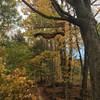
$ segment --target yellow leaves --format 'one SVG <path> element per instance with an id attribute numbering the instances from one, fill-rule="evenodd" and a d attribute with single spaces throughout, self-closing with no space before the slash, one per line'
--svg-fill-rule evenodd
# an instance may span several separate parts
<path id="1" fill-rule="evenodd" d="M 7 81 L 11 81 L 12 77 L 11 75 L 8 75 L 4 77 Z"/>
<path id="2" fill-rule="evenodd" d="M 12 72 L 14 76 L 25 76 L 26 74 L 26 69 L 24 67 L 20 67 L 20 68 L 21 69 L 17 68 Z"/>
<path id="3" fill-rule="evenodd" d="M 33 84 L 35 84 L 35 81 L 28 79 L 28 77 L 26 73 L 26 69 L 24 68 L 16 68 L 13 72 L 8 75 L 7 75 L 2 72 L 2 75 L 0 77 L 0 93 L 4 95 L 4 100 L 12 100 L 14 96 L 14 100 L 23 100 L 23 98 L 27 96 L 30 97 L 32 96 L 30 95 L 32 90 L 30 90 L 34 87 Z M 3 68 L 4 70 L 6 69 L 4 68 Z M 1 70 L 1 66 L 0 68 Z M 2 82 L 1 80 L 2 78 Z M 6 97 L 5 95 L 6 93 Z"/>
<path id="4" fill-rule="evenodd" d="M 54 51 L 44 51 L 41 55 L 45 58 L 49 58 L 56 57 L 58 54 L 58 52 Z"/>
<path id="5" fill-rule="evenodd" d="M 53 10 L 54 10 L 52 7 L 51 2 L 50 4 L 50 0 L 37 0 L 36 4 L 38 9 L 42 12 L 48 15 L 53 15 L 54 14 Z"/>
<path id="6" fill-rule="evenodd" d="M 32 59 L 30 60 L 29 64 L 31 64 L 34 68 L 37 67 L 35 68 L 40 68 L 41 69 L 43 67 L 47 68 L 45 67 L 47 67 L 46 63 L 44 63 L 45 60 L 48 61 L 52 59 L 56 59 L 59 55 L 59 52 L 55 51 L 45 51 L 40 54 L 36 56 Z"/>
<path id="7" fill-rule="evenodd" d="M 42 56 L 38 55 L 36 57 L 30 60 L 30 63 L 34 66 L 39 66 L 41 64 Z"/>
<path id="8" fill-rule="evenodd" d="M 73 59 L 71 62 L 71 65 L 75 67 L 80 67 L 80 60 Z"/>
<path id="9" fill-rule="evenodd" d="M 44 51 L 41 55 L 45 58 L 52 57 L 53 54 L 49 51 Z"/>
<path id="10" fill-rule="evenodd" d="M 5 66 L 1 64 L 0 65 L 0 75 L 4 72 L 5 68 Z"/>
<path id="11" fill-rule="evenodd" d="M 22 84 L 23 86 L 27 80 L 27 78 L 25 77 L 17 77 L 17 78 L 13 80 L 13 84 L 20 85 Z"/>

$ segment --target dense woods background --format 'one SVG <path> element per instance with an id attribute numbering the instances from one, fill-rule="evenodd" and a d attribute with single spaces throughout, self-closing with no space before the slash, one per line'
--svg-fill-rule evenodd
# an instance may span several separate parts
<path id="1" fill-rule="evenodd" d="M 0 100 L 100 100 L 100 59 L 100 19 L 98 19 L 100 15 L 100 4 L 99 0 L 57 0 L 15 0 L 0 0 Z"/>

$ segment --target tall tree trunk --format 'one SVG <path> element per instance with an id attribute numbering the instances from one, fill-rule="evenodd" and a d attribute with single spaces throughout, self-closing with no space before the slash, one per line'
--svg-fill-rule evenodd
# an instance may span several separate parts
<path id="1" fill-rule="evenodd" d="M 88 76 L 88 64 L 86 63 L 87 61 L 87 53 L 85 51 L 85 62 L 82 68 L 82 82 L 80 94 L 82 100 L 87 100 L 87 86 L 88 82 L 87 84 Z"/>
<path id="2" fill-rule="evenodd" d="M 82 56 L 80 50 L 80 48 L 78 40 L 77 34 L 75 35 L 76 39 L 76 43 L 78 50 L 80 59 L 81 69 L 81 74 L 82 78 L 81 79 L 81 83 L 80 96 L 82 100 L 87 100 L 87 87 L 88 73 L 88 65 L 87 67 L 86 61 L 84 61 L 85 63 L 83 64 Z M 87 56 L 85 55 L 87 55 L 85 51 L 84 59 L 86 60 L 87 58 Z M 76 28 L 75 29 L 76 31 Z"/>
<path id="3" fill-rule="evenodd" d="M 86 57 L 85 62 L 86 64 L 89 68 L 91 81 L 92 89 L 93 100 L 100 100 L 100 36 L 99 38 L 96 26 L 96 22 L 93 14 L 92 13 L 90 0 L 84 0 L 84 3 L 83 0 L 77 0 L 77 2 L 75 1 L 74 0 L 73 5 L 75 9 L 76 13 L 80 26 L 81 33 L 83 40 L 85 48 Z"/>
<path id="4" fill-rule="evenodd" d="M 81 24 L 83 25 L 80 27 L 80 28 L 82 35 L 85 47 L 86 56 L 85 61 L 86 65 L 89 66 L 90 74 L 92 89 L 93 100 L 100 100 L 100 39 L 97 32 L 95 20 L 92 15 L 90 15 L 85 18 L 86 22 Z"/>

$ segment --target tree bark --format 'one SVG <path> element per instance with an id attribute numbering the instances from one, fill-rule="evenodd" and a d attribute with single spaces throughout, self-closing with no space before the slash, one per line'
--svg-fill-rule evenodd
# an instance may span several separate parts
<path id="1" fill-rule="evenodd" d="M 84 62 L 85 62 L 83 65 L 82 56 L 80 51 L 80 47 L 79 46 L 77 34 L 76 34 L 75 38 L 76 36 L 76 43 L 78 50 L 80 59 L 81 69 L 81 78 L 82 76 L 81 81 L 81 85 L 80 94 L 81 100 L 87 100 L 87 86 L 88 82 L 87 84 L 88 76 L 88 67 L 85 60 Z M 85 52 L 84 59 L 86 60 L 87 59 L 87 55 L 86 57 L 87 53 Z"/>
<path id="2" fill-rule="evenodd" d="M 100 38 L 97 31 L 96 26 L 96 22 L 94 17 L 92 13 L 92 11 L 90 7 L 90 6 L 89 2 L 87 6 L 84 1 L 83 3 L 82 0 L 77 0 L 77 2 L 74 1 L 73 3 L 74 9 L 75 7 L 76 14 L 80 24 L 80 29 L 84 44 L 85 48 L 85 54 L 86 52 L 85 56 L 86 56 L 85 60 L 86 66 L 90 67 L 89 68 L 91 81 L 92 88 L 92 92 L 93 100 L 100 100 L 100 45 L 99 47 L 100 43 Z"/>
<path id="3" fill-rule="evenodd" d="M 84 42 L 86 55 L 85 62 L 86 64 L 89 68 L 90 72 L 90 76 L 91 80 L 92 90 L 93 100 L 100 100 L 100 41 L 99 37 L 97 33 L 95 20 L 94 20 L 93 16 L 87 16 L 87 18 L 85 18 L 86 22 L 81 24 L 83 25 L 80 27 L 80 28 L 82 36 Z"/>
<path id="4" fill-rule="evenodd" d="M 88 70 L 87 57 L 87 53 L 85 51 L 85 61 L 83 62 L 85 62 L 83 66 L 82 67 L 82 82 L 80 94 L 82 100 L 87 100 L 88 99 L 87 96 L 87 86 L 88 82 L 87 84 L 88 80 Z"/>

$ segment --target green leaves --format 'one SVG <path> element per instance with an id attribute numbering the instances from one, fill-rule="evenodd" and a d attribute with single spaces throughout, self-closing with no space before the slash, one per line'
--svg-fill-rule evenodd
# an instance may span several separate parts
<path id="1" fill-rule="evenodd" d="M 0 0 L 0 32 L 4 32 L 8 31 L 11 27 L 12 24 L 14 24 L 14 21 L 15 23 L 18 16 L 17 10 L 16 7 L 16 0 Z"/>
<path id="2" fill-rule="evenodd" d="M 13 66 L 14 67 L 18 66 L 22 66 L 26 65 L 28 59 L 29 60 L 31 58 L 32 54 L 28 47 L 25 43 L 13 42 L 14 43 L 10 43 L 5 49 L 5 61 L 8 67 L 9 66 Z"/>

